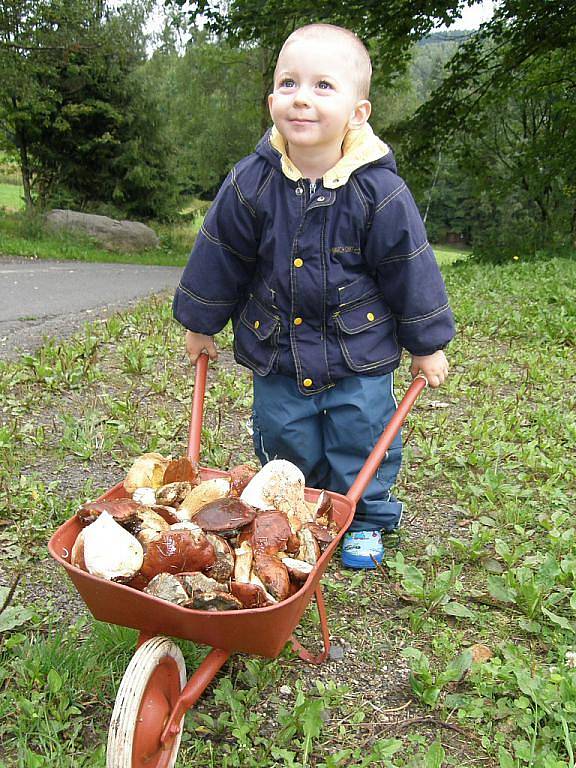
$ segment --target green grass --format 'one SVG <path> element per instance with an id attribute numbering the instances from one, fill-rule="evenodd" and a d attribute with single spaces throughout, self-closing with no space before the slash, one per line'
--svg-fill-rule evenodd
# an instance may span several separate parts
<path id="1" fill-rule="evenodd" d="M 441 245 L 434 245 L 433 248 L 439 265 L 443 266 L 452 264 L 458 261 L 462 261 L 468 258 L 470 254 L 470 249 L 466 249 L 455 246 Z"/>
<path id="2" fill-rule="evenodd" d="M 4 209 L 9 212 L 16 212 L 22 210 L 24 207 L 24 203 L 22 197 L 23 191 L 20 185 L 8 183 L 0 183 L 0 209 Z"/>
<path id="3" fill-rule="evenodd" d="M 200 225 L 200 218 L 173 224 L 151 224 L 160 238 L 160 247 L 153 249 L 131 253 L 112 252 L 104 249 L 89 238 L 77 233 L 65 232 L 54 233 L 45 228 L 41 216 L 32 217 L 21 214 L 4 214 L 0 213 L 0 252 L 6 255 L 50 259 L 114 263 L 132 263 L 167 266 L 182 266 L 186 264 L 187 258 Z"/>
<path id="4" fill-rule="evenodd" d="M 558 259 L 543 263 L 512 263 L 497 267 L 466 263 L 443 267 L 458 323 L 458 336 L 448 349 L 452 373 L 443 389 L 425 393 L 411 416 L 400 493 L 408 508 L 402 537 L 388 537 L 384 573 L 328 575 L 326 589 L 331 633 L 354 649 L 357 677 L 345 680 L 339 665 L 315 671 L 286 654 L 274 662 L 235 656 L 187 718 L 179 764 L 233 768 L 364 768 L 448 768 L 570 768 L 576 749 L 576 598 L 576 528 L 574 521 L 576 410 L 574 339 L 576 335 L 576 262 Z M 170 303 L 148 300 L 135 309 L 94 325 L 66 344 L 53 342 L 13 363 L 0 364 L 0 543 L 6 575 L 21 569 L 42 588 L 36 601 L 26 604 L 22 587 L 16 591 L 0 654 L 0 766 L 104 768 L 103 746 L 113 698 L 133 645 L 133 633 L 100 625 L 89 619 L 67 628 L 59 618 L 69 590 L 63 576 L 47 579 L 41 562 L 49 534 L 72 513 L 80 498 L 95 497 L 103 478 L 120 478 L 134 455 L 151 449 L 180 455 L 185 447 L 191 376 L 182 355 L 182 331 L 170 320 Z M 211 366 L 202 441 L 204 463 L 224 467 L 252 458 L 243 426 L 250 412 L 250 376 L 219 364 Z M 395 713 L 401 719 L 432 718 L 403 727 L 393 725 L 367 702 L 367 690 L 383 663 L 411 671 L 394 689 L 379 688 L 377 706 L 384 712 L 412 699 L 411 714 Z M 471 667 L 468 647 L 483 642 L 494 656 Z M 317 615 L 309 610 L 301 624 L 308 641 L 317 634 Z M 181 643 L 192 670 L 202 653 L 191 643 Z M 406 364 L 398 374 L 398 392 L 407 386 Z M 219 342 L 230 350 L 229 328 Z"/>

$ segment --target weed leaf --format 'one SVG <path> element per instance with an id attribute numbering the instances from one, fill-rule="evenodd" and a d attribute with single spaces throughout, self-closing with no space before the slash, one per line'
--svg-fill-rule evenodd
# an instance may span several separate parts
<path id="1" fill-rule="evenodd" d="M 503 747 L 499 747 L 498 758 L 499 756 L 499 768 L 515 768 L 515 764 L 513 759 L 509 753 Z"/>
<path id="2" fill-rule="evenodd" d="M 425 768 L 441 768 L 444 762 L 445 756 L 445 751 L 439 741 L 435 741 L 430 747 L 426 755 Z"/>
<path id="3" fill-rule="evenodd" d="M 446 614 L 452 616 L 460 618 L 475 618 L 475 614 L 469 609 L 465 606 L 455 601 L 451 601 L 442 607 L 442 611 Z"/>
<path id="4" fill-rule="evenodd" d="M 514 591 L 505 585 L 502 578 L 498 576 L 490 575 L 487 580 L 488 591 L 492 597 L 500 602 L 509 603 L 515 603 L 515 595 Z"/>
<path id="5" fill-rule="evenodd" d="M 16 605 L 7 607 L 0 615 L 0 633 L 10 630 L 23 624 L 33 616 L 33 612 L 31 609 Z"/>
<path id="6" fill-rule="evenodd" d="M 542 606 L 542 612 L 555 624 L 567 630 L 572 633 L 575 633 L 576 631 L 573 624 L 566 618 L 562 616 L 553 613 L 546 608 Z"/>

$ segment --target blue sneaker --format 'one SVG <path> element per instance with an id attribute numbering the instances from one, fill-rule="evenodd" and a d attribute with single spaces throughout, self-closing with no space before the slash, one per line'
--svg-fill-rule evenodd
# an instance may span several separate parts
<path id="1" fill-rule="evenodd" d="M 374 569 L 376 566 L 372 558 L 378 563 L 382 562 L 384 551 L 380 531 L 358 531 L 346 533 L 343 538 L 341 559 L 344 566 L 353 569 Z"/>

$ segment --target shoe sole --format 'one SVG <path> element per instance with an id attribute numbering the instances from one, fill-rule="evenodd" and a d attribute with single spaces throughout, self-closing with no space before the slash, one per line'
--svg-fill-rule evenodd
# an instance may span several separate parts
<path id="1" fill-rule="evenodd" d="M 374 569 L 377 567 L 370 557 L 357 556 L 352 554 L 342 553 L 341 558 L 342 564 L 346 567 L 352 569 Z M 383 559 L 384 553 L 379 554 L 381 555 L 374 555 L 374 558 L 378 564 L 381 564 Z"/>

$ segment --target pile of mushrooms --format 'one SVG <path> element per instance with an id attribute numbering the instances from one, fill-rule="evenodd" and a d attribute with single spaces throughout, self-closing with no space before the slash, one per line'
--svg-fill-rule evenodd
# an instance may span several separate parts
<path id="1" fill-rule="evenodd" d="M 202 480 L 197 466 L 186 458 L 172 460 L 157 453 L 148 453 L 136 458 L 123 483 L 127 498 L 86 503 L 76 512 L 82 526 L 71 552 L 71 564 L 101 578 L 118 582 L 188 608 L 216 611 L 263 607 L 286 599 L 303 585 L 323 550 L 337 533 L 331 497 L 323 491 L 314 503 L 304 500 L 304 475 L 296 466 L 285 460 L 272 460 L 259 471 L 246 465 L 235 467 L 224 477 Z"/>

